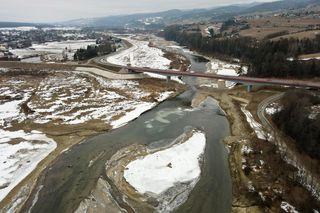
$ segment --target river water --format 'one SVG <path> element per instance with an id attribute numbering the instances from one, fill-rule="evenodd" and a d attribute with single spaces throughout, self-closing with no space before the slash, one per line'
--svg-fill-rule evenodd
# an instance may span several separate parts
<path id="1" fill-rule="evenodd" d="M 218 213 L 230 212 L 232 196 L 231 187 L 231 182 L 226 149 L 221 140 L 229 134 L 229 125 L 228 121 L 217 104 L 213 101 L 207 101 L 202 106 L 195 110 L 190 107 L 191 101 L 196 89 L 192 86 L 196 84 L 196 80 L 192 78 L 188 78 L 183 80 L 190 86 L 188 90 L 179 96 L 166 101 L 141 116 L 127 125 L 107 133 L 93 137 L 73 147 L 68 151 L 58 157 L 54 164 L 44 172 L 34 192 L 25 205 L 24 210 L 28 210 L 32 206 L 31 212 L 41 213 L 72 212 L 76 209 L 81 201 L 88 196 L 100 176 L 105 177 L 105 163 L 116 151 L 130 144 L 166 144 L 172 141 L 183 133 L 188 127 L 197 128 L 205 131 L 207 142 L 202 169 L 201 178 L 191 193 L 187 201 L 175 211 L 178 212 L 220 212 Z M 191 69 L 197 71 L 205 71 L 207 61 L 203 58 L 190 53 L 184 53 L 191 60 Z M 39 193 L 37 202 L 33 204 L 34 199 L 36 195 L 37 188 L 41 188 Z"/>

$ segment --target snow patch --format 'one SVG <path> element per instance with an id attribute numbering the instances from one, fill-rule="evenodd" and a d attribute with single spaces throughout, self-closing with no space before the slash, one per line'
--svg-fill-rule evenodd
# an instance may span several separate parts
<path id="1" fill-rule="evenodd" d="M 124 173 L 124 177 L 128 183 L 134 187 L 139 193 L 148 193 L 160 194 L 172 187 L 176 184 L 179 183 L 189 182 L 198 178 L 199 178 L 201 172 L 200 165 L 200 159 L 204 152 L 206 141 L 205 134 L 201 132 L 194 132 L 192 136 L 185 142 L 181 144 L 176 144 L 169 148 L 143 157 L 128 164 Z"/>
<path id="2" fill-rule="evenodd" d="M 299 213 L 294 206 L 293 206 L 286 202 L 282 201 L 280 207 L 281 209 L 288 213 Z"/>
<path id="3" fill-rule="evenodd" d="M 174 92 L 172 91 L 168 91 L 161 93 L 159 97 L 157 99 L 158 102 L 161 102 L 165 100 L 171 96 Z"/>
<path id="4" fill-rule="evenodd" d="M 125 113 L 126 114 L 119 119 L 111 122 L 113 129 L 118 128 L 137 118 L 143 113 L 153 108 L 156 104 L 157 103 L 149 103 L 143 102 L 145 103 L 139 103 L 135 105 L 133 105 L 134 109 L 132 111 Z"/>
<path id="5" fill-rule="evenodd" d="M 244 67 L 239 66 L 241 65 L 236 64 L 232 64 L 222 61 L 216 59 L 212 59 L 210 63 L 208 63 L 208 72 L 210 73 L 214 73 L 218 75 L 233 76 L 238 76 L 241 74 L 246 74 L 248 68 L 244 66 Z M 231 88 L 235 86 L 236 84 L 235 82 L 229 81 L 225 81 L 225 85 L 227 88 Z"/>
<path id="6" fill-rule="evenodd" d="M 156 69 L 168 69 L 170 65 L 171 61 L 164 57 L 164 53 L 161 49 L 153 47 L 149 47 L 149 42 L 147 41 L 140 41 L 131 39 L 127 39 L 133 46 L 130 48 L 123 51 L 118 54 L 108 57 L 106 61 L 110 63 L 119 65 L 126 66 L 129 64 L 134 67 L 146 67 Z"/>
<path id="7" fill-rule="evenodd" d="M 57 58 L 63 59 L 63 50 L 68 56 L 68 60 L 73 60 L 74 53 L 75 53 L 77 49 L 83 48 L 87 48 L 87 46 L 92 45 L 96 45 L 96 41 L 91 39 L 87 39 L 89 40 L 70 40 L 58 42 L 48 42 L 40 44 L 33 44 L 30 48 L 20 49 L 14 49 L 9 51 L 20 58 L 24 58 L 32 56 L 43 55 L 49 55 L 51 59 L 52 58 L 56 57 Z M 66 47 L 68 51 L 65 51 Z"/>
<path id="8" fill-rule="evenodd" d="M 38 30 L 38 28 L 31 26 L 23 26 L 19 27 L 10 27 L 0 28 L 0 31 L 25 31 Z"/>
<path id="9" fill-rule="evenodd" d="M 266 136 L 266 132 L 262 129 L 262 125 L 256 121 L 255 120 L 252 115 L 249 111 L 245 109 L 245 105 L 241 107 L 241 111 L 245 114 L 247 122 L 248 122 L 250 126 L 255 132 L 258 138 L 263 140 L 267 140 Z"/>
<path id="10" fill-rule="evenodd" d="M 245 155 L 252 153 L 253 151 L 253 149 L 245 145 L 243 145 L 241 149 L 241 153 L 243 154 L 247 154 Z"/>
<path id="11" fill-rule="evenodd" d="M 255 187 L 254 187 L 252 182 L 250 180 L 247 185 L 248 191 L 251 192 L 255 192 Z"/>
<path id="12" fill-rule="evenodd" d="M 282 107 L 277 103 L 272 103 L 266 107 L 265 112 L 269 115 L 274 115 L 276 113 L 281 111 L 282 109 Z"/>
<path id="13" fill-rule="evenodd" d="M 0 201 L 5 198 L 10 191 L 28 175 L 35 169 L 39 162 L 52 152 L 57 146 L 54 140 L 48 137 L 44 134 L 40 132 L 36 131 L 32 131 L 29 133 L 22 131 L 24 130 L 16 131 L 7 131 L 0 128 Z M 17 141 L 14 143 L 8 143 L 13 140 Z"/>

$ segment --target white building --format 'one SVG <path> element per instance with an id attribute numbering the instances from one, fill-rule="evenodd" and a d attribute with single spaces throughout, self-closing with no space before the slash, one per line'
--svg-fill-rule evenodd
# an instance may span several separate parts
<path id="1" fill-rule="evenodd" d="M 5 44 L 0 44 L 0 51 L 4 51 L 2 52 L 7 51 L 7 45 Z"/>

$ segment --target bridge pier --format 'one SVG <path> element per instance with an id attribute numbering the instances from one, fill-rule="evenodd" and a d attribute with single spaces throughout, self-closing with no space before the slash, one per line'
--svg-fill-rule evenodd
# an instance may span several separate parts
<path id="1" fill-rule="evenodd" d="M 247 92 L 251 92 L 253 88 L 253 85 L 247 85 Z"/>
<path id="2" fill-rule="evenodd" d="M 166 76 L 166 80 L 168 84 L 171 79 L 171 76 Z"/>

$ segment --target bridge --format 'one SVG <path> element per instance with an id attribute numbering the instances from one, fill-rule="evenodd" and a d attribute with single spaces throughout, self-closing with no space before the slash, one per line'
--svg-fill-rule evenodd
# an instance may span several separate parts
<path id="1" fill-rule="evenodd" d="M 172 76 L 183 76 L 198 77 L 205 78 L 218 79 L 225 80 L 248 85 L 248 90 L 251 90 L 252 85 L 269 85 L 282 86 L 295 87 L 311 89 L 320 89 L 320 82 L 305 80 L 283 79 L 277 78 L 261 78 L 242 76 L 235 76 L 219 75 L 207 73 L 189 71 L 181 72 L 183 71 L 164 70 L 145 68 L 141 68 L 128 66 L 123 68 L 127 69 L 129 72 L 136 73 L 153 73 L 162 75 L 167 76 L 168 80 Z"/>
<path id="2" fill-rule="evenodd" d="M 186 71 L 162 70 L 158 69 L 142 68 L 127 66 L 117 66 L 118 70 L 122 69 L 126 70 L 127 74 L 116 71 L 112 71 L 113 67 L 104 67 L 99 64 L 93 65 L 62 64 L 57 63 L 53 64 L 39 63 L 10 62 L 0 62 L 0 67 L 15 68 L 28 68 L 47 69 L 68 70 L 75 70 L 80 67 L 80 68 L 87 69 L 91 68 L 95 69 L 99 69 L 99 73 L 95 73 L 101 75 L 103 74 L 114 75 L 114 78 L 123 77 L 123 79 L 130 79 L 139 78 L 127 73 L 153 73 L 162 75 L 167 76 L 168 80 L 172 76 L 185 76 L 206 78 L 226 80 L 247 85 L 249 91 L 253 85 L 267 85 L 280 86 L 297 87 L 309 89 L 320 89 L 320 81 L 300 80 L 289 79 L 271 78 L 259 78 L 243 76 L 235 76 L 219 75 L 207 73 L 198 72 L 190 71 Z"/>

